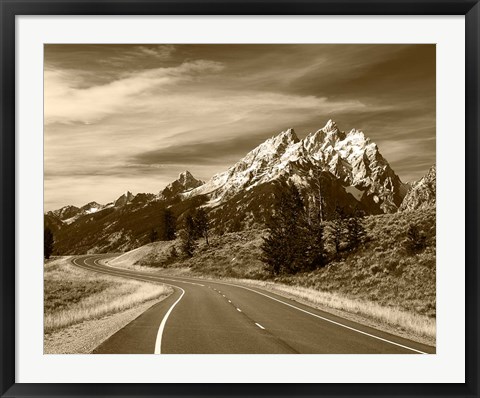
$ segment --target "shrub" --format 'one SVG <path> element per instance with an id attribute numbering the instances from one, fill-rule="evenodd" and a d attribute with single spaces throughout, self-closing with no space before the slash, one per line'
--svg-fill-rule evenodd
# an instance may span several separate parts
<path id="1" fill-rule="evenodd" d="M 427 244 L 427 239 L 425 234 L 415 225 L 410 224 L 409 228 L 407 232 L 407 237 L 404 244 L 406 251 L 411 255 L 416 254 L 422 252 L 426 248 Z"/>

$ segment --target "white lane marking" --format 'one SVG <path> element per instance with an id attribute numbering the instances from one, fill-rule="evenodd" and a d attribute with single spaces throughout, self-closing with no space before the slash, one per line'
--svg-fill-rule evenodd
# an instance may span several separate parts
<path id="1" fill-rule="evenodd" d="M 264 330 L 266 329 L 261 325 L 259 323 L 255 323 L 255 325 Z"/>
<path id="2" fill-rule="evenodd" d="M 182 292 L 182 293 L 175 303 L 173 304 L 165 315 L 162 321 L 158 330 L 156 339 L 155 346 L 154 354 L 161 354 L 161 345 L 163 333 L 165 326 L 165 325 L 170 314 L 173 310 L 174 308 L 182 298 L 186 291 L 179 287 L 178 287 Z"/>
<path id="3" fill-rule="evenodd" d="M 290 307 L 325 321 L 336 325 L 353 331 L 370 337 L 390 344 L 394 345 L 422 354 L 428 354 L 428 353 L 406 346 L 401 344 L 360 330 L 332 320 L 319 315 L 313 313 L 280 300 L 268 295 L 247 287 L 224 282 L 214 281 L 214 283 L 241 288 L 258 294 L 266 297 Z"/>
<path id="4" fill-rule="evenodd" d="M 235 308 L 238 310 L 236 311 L 242 312 L 239 308 Z"/>
<path id="5" fill-rule="evenodd" d="M 225 297 L 227 296 L 223 295 L 221 296 Z"/>
<path id="6" fill-rule="evenodd" d="M 258 294 L 266 297 L 290 307 L 325 321 L 336 325 L 353 331 L 373 338 L 394 345 L 422 354 L 428 354 L 428 353 L 421 351 L 387 339 L 368 333 L 347 325 L 332 320 L 300 308 L 268 295 L 247 287 L 239 285 L 223 282 L 213 281 L 215 283 L 241 288 Z"/>
<path id="7" fill-rule="evenodd" d="M 231 303 L 231 300 L 228 300 L 229 303 Z"/>
<path id="8" fill-rule="evenodd" d="M 170 307 L 168 311 L 165 315 L 162 321 L 158 330 L 156 339 L 155 343 L 154 354 L 161 354 L 161 343 L 164 329 L 168 318 L 174 308 L 183 297 L 185 290 L 177 286 L 172 285 L 164 283 L 166 285 L 180 289 L 182 293 L 175 303 Z M 155 281 L 144 279 L 134 276 L 125 275 L 113 274 L 106 272 L 96 271 L 105 274 L 115 276 L 122 276 L 128 278 L 150 282 L 155 282 Z M 81 268 L 93 270 L 87 267 L 84 267 L 76 262 L 77 258 L 73 259 L 73 263 Z"/>
<path id="9" fill-rule="evenodd" d="M 385 339 L 360 330 L 343 324 L 329 319 L 313 313 L 280 300 L 263 293 L 257 291 L 243 286 L 221 282 L 214 282 L 219 283 L 226 285 L 242 288 L 256 293 L 288 306 L 297 310 L 318 318 L 331 323 L 339 326 L 359 333 L 394 345 L 416 352 L 423 354 L 429 354 L 427 353 L 395 342 Z"/>

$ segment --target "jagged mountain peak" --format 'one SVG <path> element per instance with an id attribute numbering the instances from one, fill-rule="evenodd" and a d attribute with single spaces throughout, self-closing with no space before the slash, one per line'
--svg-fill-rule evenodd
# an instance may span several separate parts
<path id="1" fill-rule="evenodd" d="M 91 208 L 98 208 L 102 206 L 98 203 L 94 201 L 90 202 L 81 207 L 82 210 L 87 210 Z"/>
<path id="2" fill-rule="evenodd" d="M 321 130 L 322 130 L 325 132 L 338 132 L 339 130 L 337 126 L 336 122 L 331 119 L 329 119 L 326 124 Z"/>
<path id="3" fill-rule="evenodd" d="M 59 209 L 52 211 L 46 213 L 54 217 L 58 218 L 63 221 L 64 220 L 74 216 L 79 213 L 82 210 L 76 206 L 68 205 Z"/>
<path id="4" fill-rule="evenodd" d="M 105 206 L 102 205 L 94 201 L 93 201 L 86 204 L 79 208 L 75 206 L 69 205 L 63 207 L 59 209 L 53 211 L 47 212 L 47 215 L 53 216 L 59 219 L 64 223 L 68 225 L 75 221 L 81 216 L 94 213 L 103 209 Z"/>
<path id="5" fill-rule="evenodd" d="M 268 139 L 251 151 L 247 155 L 226 171 L 216 175 L 202 187 L 192 190 L 186 197 L 208 194 L 211 205 L 215 206 L 224 202 L 238 193 L 252 189 L 256 186 L 282 178 L 295 180 L 298 184 L 309 187 L 308 175 L 310 170 L 331 173 L 346 188 L 353 187 L 361 192 L 357 195 L 364 204 L 377 212 L 389 212 L 396 211 L 404 196 L 403 184 L 380 153 L 377 146 L 368 139 L 362 131 L 354 129 L 347 133 L 340 131 L 334 120 L 329 120 L 324 127 L 310 134 L 304 140 L 299 140 L 293 129 L 288 129 Z"/>
<path id="6" fill-rule="evenodd" d="M 340 131 L 337 125 L 334 121 L 330 119 L 325 126 L 318 130 L 314 132 L 309 134 L 303 141 L 304 147 L 308 150 L 316 149 L 320 150 L 326 145 L 335 145 L 336 142 L 344 140 L 346 136 L 345 132 Z"/>
<path id="7" fill-rule="evenodd" d="M 294 129 L 292 128 L 288 128 L 287 130 L 283 131 L 276 136 L 277 141 L 280 140 L 283 142 L 290 143 L 295 143 L 299 142 L 299 139 Z"/>
<path id="8" fill-rule="evenodd" d="M 191 189 L 201 181 L 194 178 L 192 174 L 187 170 L 183 171 L 185 172 L 180 173 L 178 178 L 177 181 L 183 186 L 188 189 Z"/>
<path id="9" fill-rule="evenodd" d="M 134 199 L 135 195 L 134 195 L 129 191 L 127 191 L 119 197 L 114 203 L 115 208 L 116 207 L 120 207 L 125 205 L 129 203 Z"/>
<path id="10" fill-rule="evenodd" d="M 168 200 L 173 198 L 182 193 L 187 192 L 204 184 L 204 181 L 198 180 L 187 170 L 186 170 L 179 174 L 178 178 L 169 184 L 159 193 L 159 197 L 162 199 Z"/>
<path id="11" fill-rule="evenodd" d="M 246 157 L 250 154 L 264 152 L 276 153 L 283 152 L 285 148 L 292 144 L 298 143 L 300 141 L 293 128 L 290 128 L 268 139 L 253 150 L 249 153 Z"/>

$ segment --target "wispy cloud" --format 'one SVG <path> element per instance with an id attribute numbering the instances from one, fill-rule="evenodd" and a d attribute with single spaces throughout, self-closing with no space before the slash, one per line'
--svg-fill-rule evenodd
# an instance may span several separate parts
<path id="1" fill-rule="evenodd" d="M 78 76 L 75 71 L 46 70 L 44 75 L 45 83 L 45 124 L 58 122 L 62 123 L 77 122 L 91 123 L 115 112 L 121 112 L 126 106 L 135 105 L 135 97 L 140 96 L 149 91 L 175 84 L 181 81 L 188 81 L 201 74 L 219 72 L 223 66 L 217 62 L 198 60 L 190 62 L 186 62 L 177 67 L 160 68 L 131 73 L 127 76 L 104 85 L 85 88 L 78 88 Z"/>
<path id="2" fill-rule="evenodd" d="M 69 203 L 81 205 L 91 199 L 93 188 L 97 201 L 108 201 L 125 190 L 157 192 L 186 168 L 203 180 L 223 170 L 264 140 L 289 127 L 294 127 L 300 137 L 321 127 L 331 117 L 344 129 L 360 128 L 377 143 L 382 153 L 404 180 L 418 178 L 435 158 L 435 47 L 387 45 L 63 45 L 45 46 L 45 147 L 46 199 L 48 206 L 55 207 Z"/>

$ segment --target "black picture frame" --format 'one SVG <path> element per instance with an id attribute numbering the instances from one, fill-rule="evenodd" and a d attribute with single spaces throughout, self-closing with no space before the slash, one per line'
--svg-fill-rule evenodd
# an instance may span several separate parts
<path id="1" fill-rule="evenodd" d="M 0 0 L 1 34 L 0 52 L 1 64 L 1 138 L 0 181 L 1 197 L 0 232 L 1 278 L 0 392 L 2 397 L 43 396 L 74 396 L 78 397 L 135 396 L 148 397 L 227 396 L 248 397 L 263 396 L 376 396 L 417 397 L 424 396 L 479 397 L 479 285 L 478 261 L 479 189 L 478 178 L 480 157 L 478 135 L 480 131 L 479 112 L 480 5 L 478 0 L 299 0 L 217 0 L 200 1 L 190 0 L 101 0 L 97 1 L 81 0 Z M 223 384 L 23 384 L 15 382 L 15 131 L 15 18 L 19 15 L 465 15 L 466 63 L 466 170 L 466 288 L 466 344 L 465 383 L 461 384 Z"/>

